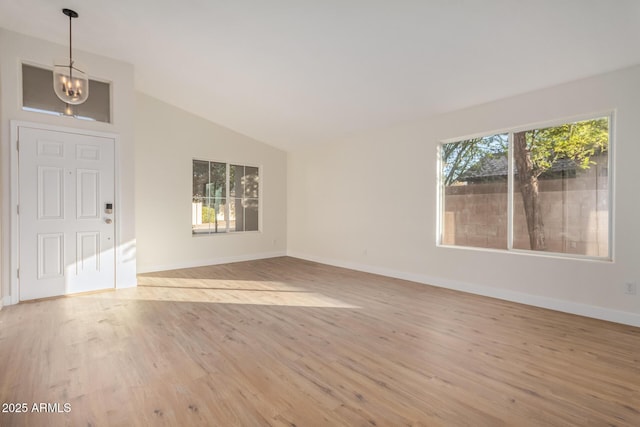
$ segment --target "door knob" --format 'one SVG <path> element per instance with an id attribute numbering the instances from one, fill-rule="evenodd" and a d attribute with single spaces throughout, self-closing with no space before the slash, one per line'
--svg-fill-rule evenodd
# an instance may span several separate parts
<path id="1" fill-rule="evenodd" d="M 105 218 L 105 222 L 106 224 L 110 224 L 112 223 L 112 219 L 108 218 L 106 220 Z"/>

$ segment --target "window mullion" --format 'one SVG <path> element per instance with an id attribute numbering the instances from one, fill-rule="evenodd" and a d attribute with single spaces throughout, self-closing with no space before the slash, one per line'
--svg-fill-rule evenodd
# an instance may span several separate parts
<path id="1" fill-rule="evenodd" d="M 507 250 L 513 249 L 513 238 L 514 200 L 514 168 L 513 145 L 514 132 L 510 132 L 508 138 L 508 148 L 507 152 L 508 166 L 508 172 L 507 183 L 508 187 L 507 216 Z"/>
<path id="2" fill-rule="evenodd" d="M 203 206 L 203 213 L 204 211 L 204 206 L 208 207 L 206 213 L 207 211 L 208 230 L 207 234 L 212 234 L 211 223 L 209 215 L 210 215 L 210 209 L 211 203 L 210 196 L 210 192 L 208 195 L 207 188 L 211 186 L 211 181 L 212 171 L 211 173 L 212 166 L 212 162 L 208 162 L 208 173 L 207 184 L 205 185 L 203 201 L 204 201 Z"/>
<path id="3" fill-rule="evenodd" d="M 231 202 L 230 191 L 230 167 L 229 163 L 225 163 L 226 177 L 225 181 L 226 193 L 225 216 L 226 217 L 225 226 L 226 227 L 225 232 L 227 233 L 229 232 L 230 214 L 230 206 Z"/>

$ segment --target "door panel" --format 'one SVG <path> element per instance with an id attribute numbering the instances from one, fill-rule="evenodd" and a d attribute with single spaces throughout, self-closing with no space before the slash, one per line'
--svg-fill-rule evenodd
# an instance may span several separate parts
<path id="1" fill-rule="evenodd" d="M 100 148 L 90 145 L 76 145 L 76 160 L 83 160 L 100 161 Z"/>
<path id="2" fill-rule="evenodd" d="M 115 253 L 114 249 L 115 231 L 113 215 L 105 213 L 105 203 L 114 203 L 114 139 L 72 133 L 20 127 L 18 131 L 20 144 L 19 159 L 19 228 L 20 300 L 26 300 L 115 287 Z"/>
<path id="3" fill-rule="evenodd" d="M 37 149 L 38 157 L 51 157 L 64 158 L 64 143 L 56 141 L 48 141 L 43 139 L 37 140 Z"/>
<path id="4" fill-rule="evenodd" d="M 58 167 L 38 167 L 38 185 L 37 189 L 38 197 L 38 218 L 42 220 L 47 219 L 63 219 L 64 215 L 63 212 L 64 206 L 63 169 Z"/>
<path id="5" fill-rule="evenodd" d="M 38 279 L 62 278 L 64 274 L 64 237 L 62 233 L 51 233 L 47 234 L 38 234 L 38 251 L 37 255 L 38 269 Z"/>
<path id="6" fill-rule="evenodd" d="M 99 210 L 100 190 L 99 181 L 100 172 L 96 170 L 89 170 L 79 169 L 77 172 L 77 197 L 76 201 L 77 209 L 77 219 L 98 219 L 100 211 Z"/>
<path id="7" fill-rule="evenodd" d="M 77 240 L 76 251 L 77 255 L 76 260 L 76 265 L 77 273 L 84 272 L 100 272 L 100 233 L 94 232 L 79 232 L 77 235 Z"/>

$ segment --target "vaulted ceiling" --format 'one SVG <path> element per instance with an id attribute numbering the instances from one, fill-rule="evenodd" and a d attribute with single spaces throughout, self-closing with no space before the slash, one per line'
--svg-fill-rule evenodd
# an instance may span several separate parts
<path id="1" fill-rule="evenodd" d="M 640 63 L 640 0 L 273 0 L 180 0 L 0 0 L 0 27 L 67 45 L 67 18 L 60 12 L 64 6 L 78 11 L 81 17 L 74 21 L 74 48 L 133 63 L 135 70 L 136 89 L 212 121 L 288 151 L 309 144 L 330 141 L 354 133 L 418 119 Z"/>

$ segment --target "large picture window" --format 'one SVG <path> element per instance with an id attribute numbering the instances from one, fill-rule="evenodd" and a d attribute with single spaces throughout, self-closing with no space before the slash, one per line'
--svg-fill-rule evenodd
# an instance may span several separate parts
<path id="1" fill-rule="evenodd" d="M 250 231 L 259 231 L 259 168 L 256 167 L 193 159 L 192 209 L 192 234 L 209 234 Z"/>
<path id="2" fill-rule="evenodd" d="M 598 258 L 610 258 L 610 222 L 611 210 L 609 180 L 611 171 L 609 158 L 610 146 L 610 117 L 600 117 L 593 119 L 508 133 L 503 133 L 442 144 L 440 148 L 441 167 L 440 172 L 441 183 L 440 244 L 446 245 L 568 254 Z"/>

